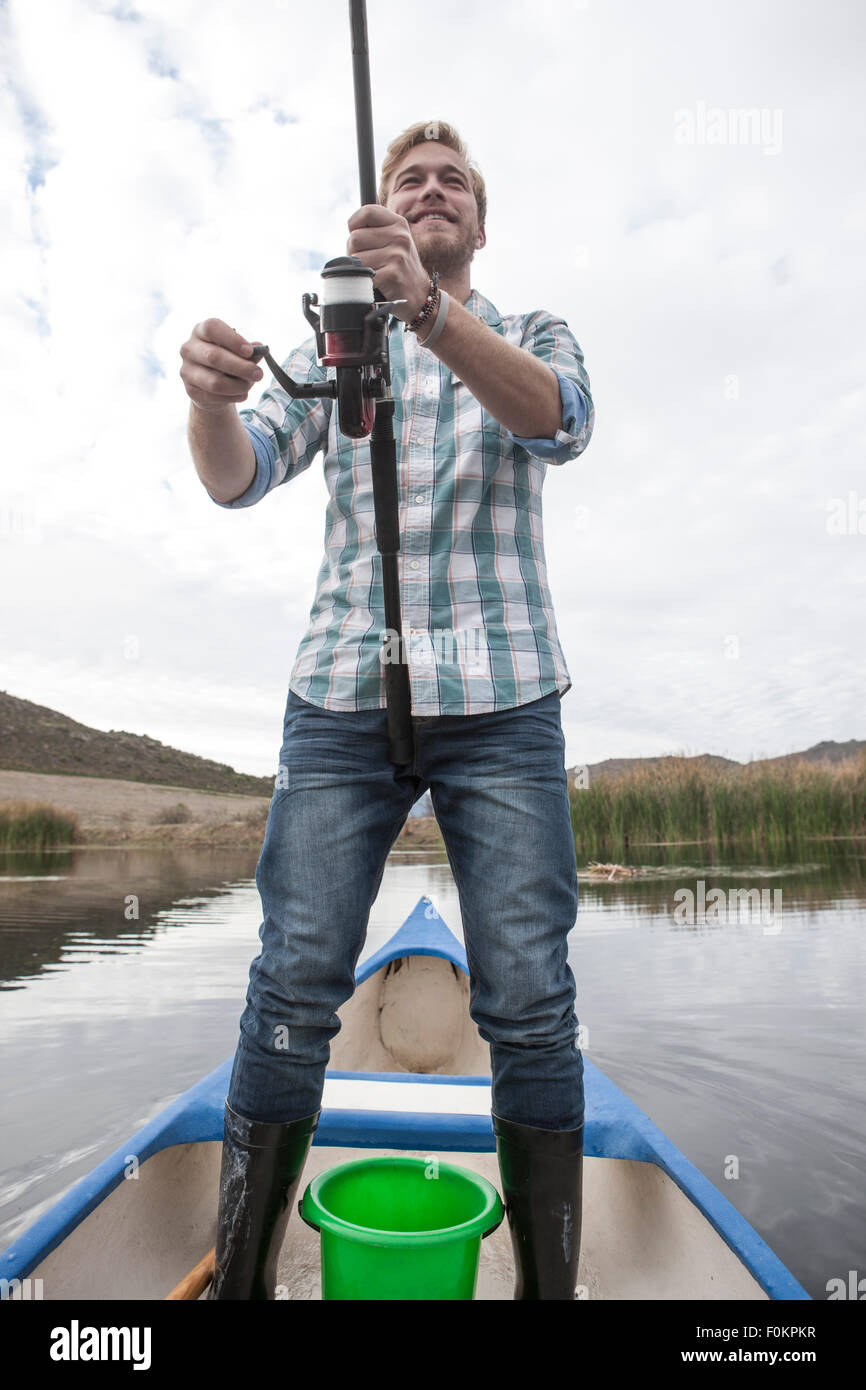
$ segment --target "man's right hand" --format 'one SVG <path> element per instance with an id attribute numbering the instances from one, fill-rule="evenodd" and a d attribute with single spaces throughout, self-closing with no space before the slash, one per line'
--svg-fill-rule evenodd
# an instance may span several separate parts
<path id="1" fill-rule="evenodd" d="M 223 409 L 228 405 L 245 401 L 253 385 L 262 379 L 263 373 L 256 363 L 250 361 L 254 346 L 225 323 L 217 318 L 209 318 L 196 325 L 190 337 L 179 350 L 184 363 L 179 373 L 190 399 L 200 410 L 211 411 Z"/>

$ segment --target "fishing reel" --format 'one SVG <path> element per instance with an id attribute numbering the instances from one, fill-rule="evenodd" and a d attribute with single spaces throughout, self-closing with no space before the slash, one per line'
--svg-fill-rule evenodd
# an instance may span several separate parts
<path id="1" fill-rule="evenodd" d="M 318 358 L 322 366 L 337 368 L 335 381 L 298 383 L 286 375 L 274 360 L 265 345 L 254 344 L 253 360 L 265 359 L 276 380 L 294 398 L 321 398 L 329 396 L 337 400 L 339 430 L 349 438 L 364 438 L 370 435 L 375 421 L 376 401 L 390 397 L 390 371 L 387 338 L 387 321 L 392 311 L 407 301 L 381 302 L 375 299 L 373 289 L 374 270 L 355 257 L 342 256 L 328 262 L 322 272 L 321 313 L 317 315 L 312 306 L 320 303 L 318 294 L 304 294 L 302 301 L 304 315 L 315 331 Z"/>

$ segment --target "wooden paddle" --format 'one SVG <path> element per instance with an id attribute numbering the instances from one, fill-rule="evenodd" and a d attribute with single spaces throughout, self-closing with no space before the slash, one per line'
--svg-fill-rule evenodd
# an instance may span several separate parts
<path id="1" fill-rule="evenodd" d="M 166 1301 L 175 1300 L 196 1300 L 213 1280 L 215 1269 L 215 1246 L 199 1262 L 166 1297 Z"/>

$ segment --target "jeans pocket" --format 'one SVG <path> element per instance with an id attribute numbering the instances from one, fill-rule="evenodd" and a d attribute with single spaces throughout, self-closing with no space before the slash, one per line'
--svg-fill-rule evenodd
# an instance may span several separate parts
<path id="1" fill-rule="evenodd" d="M 319 708 L 297 695 L 294 691 L 289 689 L 286 710 L 287 714 L 291 709 L 298 708 Z"/>

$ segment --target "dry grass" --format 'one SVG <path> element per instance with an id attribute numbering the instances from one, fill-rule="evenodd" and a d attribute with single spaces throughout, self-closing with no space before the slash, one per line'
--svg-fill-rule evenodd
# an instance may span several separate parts
<path id="1" fill-rule="evenodd" d="M 74 812 L 58 808 L 46 802 L 14 800 L 0 803 L 0 848 L 8 850 L 40 850 L 51 847 L 80 843 L 82 838 L 78 816 Z"/>
<path id="2" fill-rule="evenodd" d="M 703 771 L 684 759 L 674 759 L 659 768 L 645 767 L 614 777 L 598 777 L 585 789 L 570 788 L 572 826 L 582 855 L 600 855 L 641 843 L 696 841 L 715 843 L 717 847 L 742 846 L 757 852 L 769 849 L 794 848 L 808 838 L 866 835 L 866 753 L 857 758 L 841 763 L 813 763 L 801 759 L 771 767 L 760 765 L 722 771 Z"/>

